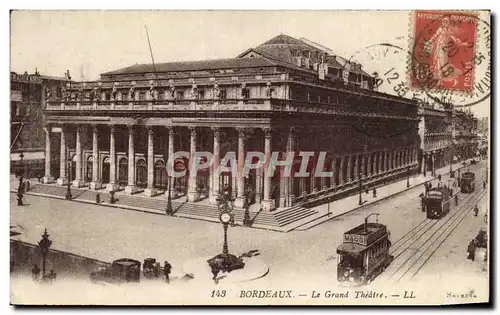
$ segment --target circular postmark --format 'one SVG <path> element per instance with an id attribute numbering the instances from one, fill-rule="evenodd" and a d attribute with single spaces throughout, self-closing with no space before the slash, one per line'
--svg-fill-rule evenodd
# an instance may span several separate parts
<path id="1" fill-rule="evenodd" d="M 409 68 L 409 82 L 414 89 L 421 90 L 428 97 L 437 103 L 447 106 L 452 105 L 456 108 L 473 106 L 484 101 L 490 97 L 491 89 L 491 56 L 490 41 L 491 37 L 490 24 L 479 17 L 479 13 L 427 11 L 418 11 L 414 13 L 413 32 L 414 39 L 411 48 L 411 56 Z"/>

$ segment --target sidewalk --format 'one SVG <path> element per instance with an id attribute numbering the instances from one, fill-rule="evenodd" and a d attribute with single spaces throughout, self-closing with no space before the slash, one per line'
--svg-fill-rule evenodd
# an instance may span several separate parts
<path id="1" fill-rule="evenodd" d="M 382 186 L 377 188 L 377 197 L 373 197 L 371 189 L 368 194 L 362 192 L 362 198 L 363 204 L 359 206 L 359 195 L 357 194 L 311 208 L 315 214 L 290 223 L 278 229 L 274 226 L 261 225 L 253 227 L 260 228 L 269 229 L 277 231 L 305 230 L 332 219 L 351 212 L 366 206 L 379 202 L 433 180 L 437 181 L 437 176 L 441 173 L 443 182 L 447 183 L 449 170 L 449 165 L 436 170 L 436 177 L 431 176 L 429 171 L 425 177 L 421 174 L 410 177 L 410 187 L 406 187 L 406 179 Z M 160 214 L 164 215 L 166 200 L 164 193 L 161 193 L 154 197 L 145 197 L 142 191 L 132 196 L 126 196 L 124 191 L 118 191 L 115 195 L 119 200 L 122 199 L 118 204 L 108 204 L 109 194 L 103 189 L 96 191 L 91 191 L 85 188 L 76 189 L 72 188 L 71 190 L 74 197 L 73 201 L 86 203 L 95 204 L 95 193 L 101 194 L 101 201 L 100 205 L 136 211 Z M 28 192 L 28 194 L 51 198 L 61 199 L 65 199 L 66 187 L 64 186 L 48 185 L 42 184 L 44 192 L 37 192 L 38 188 Z M 195 203 L 185 203 L 185 197 L 180 197 L 172 201 L 175 210 L 184 205 L 187 206 L 191 205 L 201 207 L 211 208 L 207 200 Z M 177 216 L 185 218 L 218 222 L 218 218 L 205 217 L 200 213 L 201 216 L 194 217 L 190 215 L 179 213 Z M 10 191 L 16 193 L 19 181 L 12 174 L 10 179 L 11 183 Z M 452 166 L 454 171 L 469 167 L 470 165 L 464 166 L 460 163 L 456 163 Z M 28 179 L 31 184 L 30 190 L 39 184 L 37 179 Z M 278 211 L 268 213 L 274 217 L 277 215 Z M 257 209 L 249 209 L 252 214 Z M 265 213 L 260 214 L 261 218 Z"/>
<path id="2" fill-rule="evenodd" d="M 409 182 L 410 186 L 408 188 L 406 179 L 395 182 L 381 187 L 377 187 L 377 197 L 373 197 L 373 189 L 371 189 L 367 195 L 364 191 L 362 194 L 362 205 L 359 205 L 359 194 L 354 195 L 312 208 L 318 212 L 317 218 L 310 222 L 296 228 L 296 230 L 306 230 L 325 222 L 361 208 L 384 200 L 419 186 L 427 182 L 438 181 L 437 176 L 442 174 L 442 180 L 446 185 L 449 178 L 449 165 L 436 170 L 436 177 L 431 176 L 431 172 L 427 172 L 425 177 L 421 174 L 411 176 Z M 461 172 L 471 165 L 463 166 L 460 162 L 452 165 L 453 172 L 460 168 Z"/>

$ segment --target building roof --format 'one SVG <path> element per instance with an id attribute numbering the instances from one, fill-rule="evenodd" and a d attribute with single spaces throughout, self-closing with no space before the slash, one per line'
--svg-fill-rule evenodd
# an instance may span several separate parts
<path id="1" fill-rule="evenodd" d="M 278 64 L 269 59 L 264 57 L 257 57 L 255 58 L 241 58 L 219 59 L 196 61 L 187 61 L 163 63 L 155 64 L 155 68 L 152 64 L 138 64 L 117 70 L 104 73 L 101 75 L 131 74 L 134 73 L 148 73 L 157 72 L 178 72 L 194 70 L 232 69 L 233 68 L 248 68 L 274 66 Z"/>

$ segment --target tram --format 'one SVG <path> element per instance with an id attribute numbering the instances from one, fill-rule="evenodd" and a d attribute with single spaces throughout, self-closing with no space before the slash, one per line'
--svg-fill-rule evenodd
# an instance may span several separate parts
<path id="1" fill-rule="evenodd" d="M 462 193 L 470 193 L 474 192 L 475 188 L 475 174 L 469 171 L 461 175 L 460 182 L 460 188 Z"/>
<path id="2" fill-rule="evenodd" d="M 389 239 L 390 233 L 385 225 L 378 223 L 368 223 L 368 215 L 364 223 L 344 233 L 343 237 L 343 241 L 337 248 L 338 259 L 337 272 L 337 279 L 340 283 L 344 283 L 356 285 L 361 285 L 369 283 L 385 269 L 391 263 L 394 258 L 389 253 L 391 243 Z"/>
<path id="3" fill-rule="evenodd" d="M 427 219 L 439 219 L 446 215 L 449 211 L 450 205 L 450 192 L 448 188 L 443 186 L 441 187 L 435 187 L 429 190 L 428 194 L 426 195 L 425 199 L 427 214 Z"/>

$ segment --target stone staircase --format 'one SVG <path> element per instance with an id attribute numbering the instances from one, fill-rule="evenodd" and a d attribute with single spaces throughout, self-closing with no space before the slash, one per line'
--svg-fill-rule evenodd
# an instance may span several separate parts
<path id="1" fill-rule="evenodd" d="M 299 206 L 295 206 L 290 208 L 269 212 L 265 211 L 255 212 L 250 212 L 250 217 L 253 222 L 251 226 L 255 227 L 280 231 L 289 231 L 302 224 L 316 219 L 317 211 Z M 174 212 L 174 216 L 197 219 L 215 222 L 219 222 L 219 211 L 217 206 L 200 203 L 191 203 L 172 200 L 172 207 Z M 164 214 L 166 210 L 167 202 L 164 198 L 153 198 L 138 196 L 121 195 L 114 195 L 117 200 L 113 206 L 154 213 Z M 104 190 L 96 191 L 71 188 L 73 200 L 92 203 L 95 203 L 97 194 L 100 194 L 101 201 L 109 205 L 110 194 Z M 67 188 L 60 186 L 39 184 L 32 187 L 28 193 L 64 198 L 66 194 Z M 235 218 L 235 224 L 239 225 L 243 225 L 244 213 L 244 209 L 235 208 L 233 211 Z"/>

